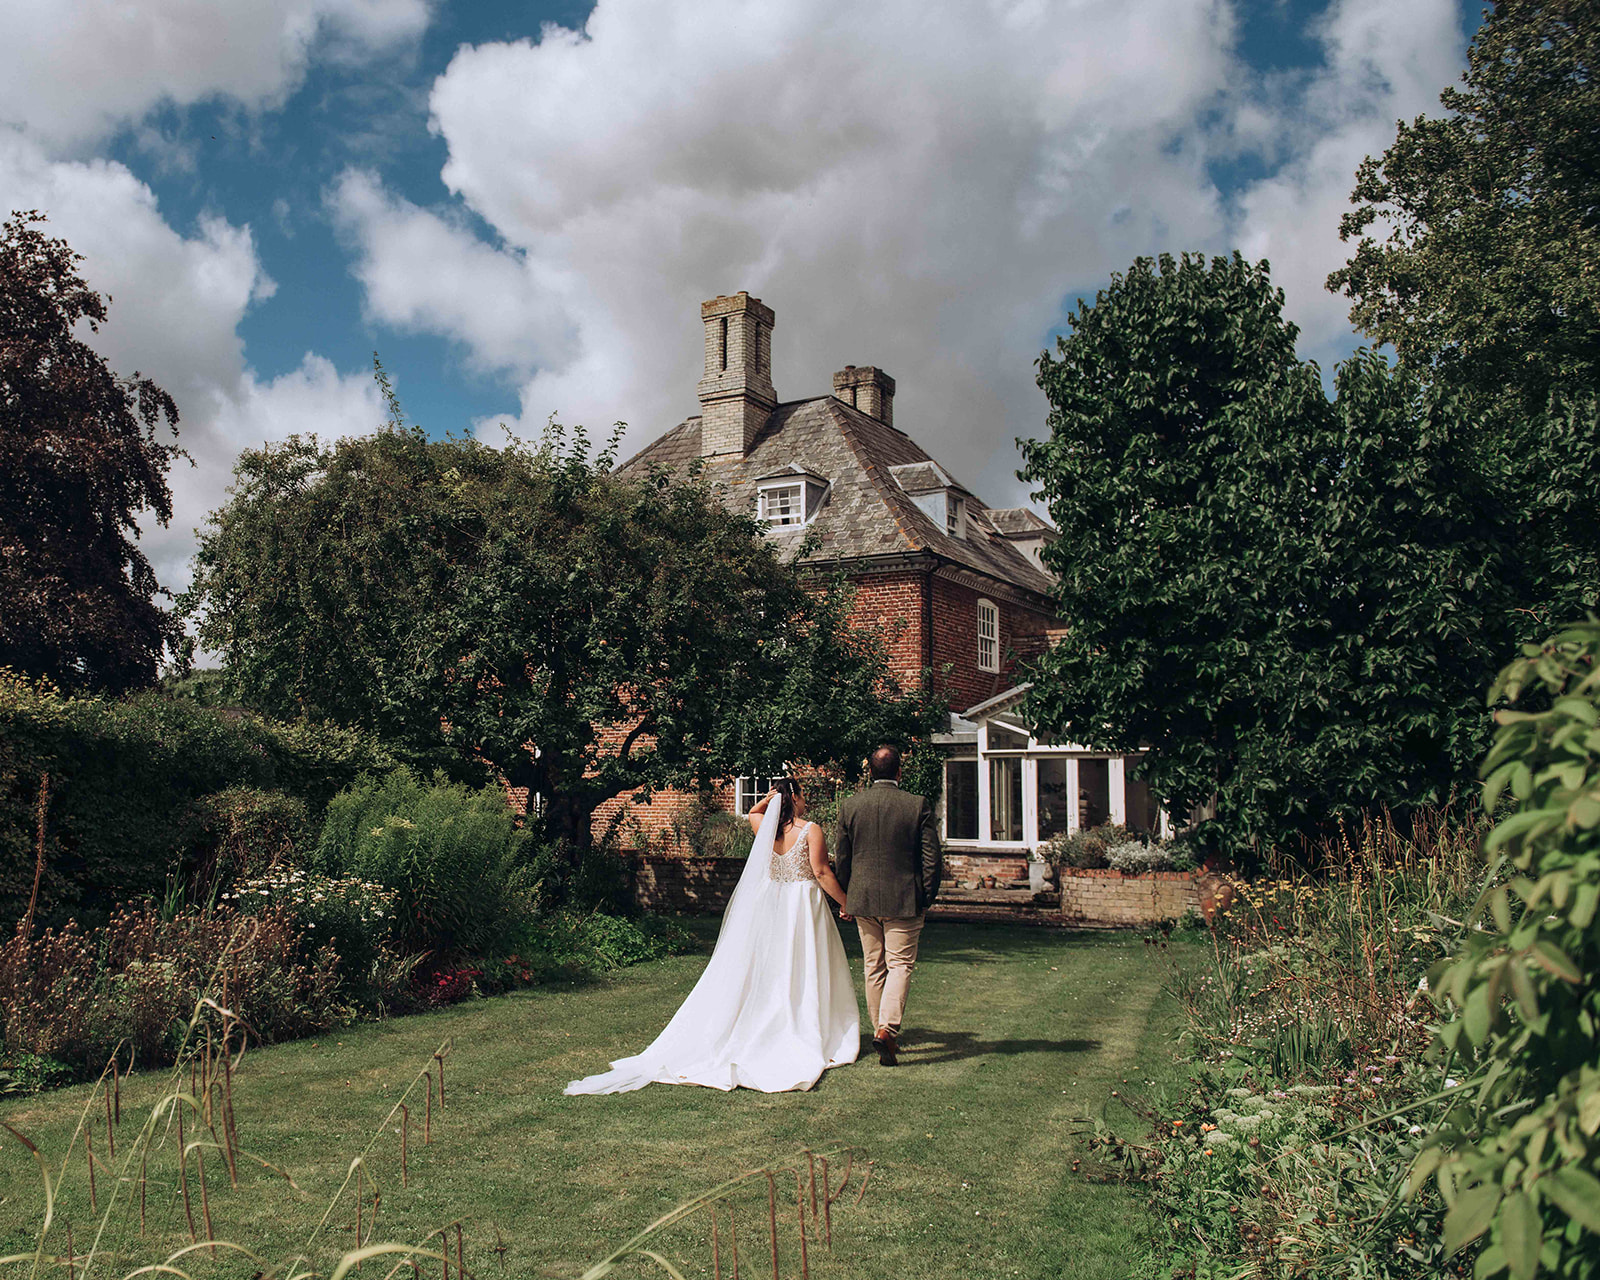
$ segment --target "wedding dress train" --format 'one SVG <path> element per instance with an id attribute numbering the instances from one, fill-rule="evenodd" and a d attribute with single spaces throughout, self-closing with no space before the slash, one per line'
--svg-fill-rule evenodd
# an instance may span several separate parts
<path id="1" fill-rule="evenodd" d="M 727 910 L 714 952 L 702 976 L 662 1033 L 641 1054 L 613 1062 L 609 1071 L 567 1084 L 567 1095 L 626 1092 L 654 1083 L 693 1084 L 726 1090 L 742 1087 L 768 1092 L 810 1089 L 826 1068 L 855 1061 L 860 1043 L 857 998 L 844 949 L 824 893 L 810 871 L 803 823 L 789 852 L 779 855 L 774 848 L 779 804 L 770 804 Z"/>

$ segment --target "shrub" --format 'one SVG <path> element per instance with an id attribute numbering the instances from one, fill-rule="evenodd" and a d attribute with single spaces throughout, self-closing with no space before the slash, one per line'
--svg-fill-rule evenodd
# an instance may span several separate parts
<path id="1" fill-rule="evenodd" d="M 478 955 L 499 949 L 512 919 L 531 908 L 526 878 L 518 874 L 531 851 L 525 833 L 517 830 L 502 788 L 475 790 L 438 779 L 426 784 L 404 766 L 382 777 L 366 776 L 330 803 L 317 853 L 318 869 L 331 876 L 354 876 L 378 882 L 397 894 L 397 943 L 404 951 Z"/>
<path id="2" fill-rule="evenodd" d="M 0 1011 L 4 1018 L 5 1055 L 33 1055 L 68 1064 L 80 1075 L 96 1073 L 120 1044 L 144 1067 L 172 1060 L 200 997 L 210 994 L 238 1014 L 258 1039 L 268 1041 L 310 1034 L 345 1020 L 349 1011 L 338 999 L 337 958 L 329 947 L 314 951 L 308 956 L 304 938 L 287 911 L 270 910 L 248 919 L 231 910 L 183 914 L 169 920 L 149 906 L 116 911 L 102 930 L 87 931 L 74 922 L 31 938 L 15 932 L 0 948 Z"/>
<path id="3" fill-rule="evenodd" d="M 708 856 L 743 859 L 748 857 L 754 841 L 754 834 L 747 819 L 733 814 L 720 812 L 707 819 L 701 830 L 700 842 L 695 852 Z"/>
<path id="4" fill-rule="evenodd" d="M 839 807 L 844 799 L 852 793 L 852 789 L 837 786 L 827 777 L 818 777 L 806 781 L 807 811 L 806 817 L 815 823 L 823 832 L 831 852 L 836 836 Z"/>
<path id="5" fill-rule="evenodd" d="M 1167 856 L 1172 871 L 1188 871 L 1195 870 L 1203 864 L 1204 858 L 1202 852 L 1198 849 L 1189 836 L 1185 834 L 1170 838 L 1161 845 Z"/>
<path id="6" fill-rule="evenodd" d="M 510 948 L 500 959 L 483 962 L 483 984 L 495 990 L 552 977 L 592 975 L 694 949 L 697 945 L 694 936 L 673 920 L 652 916 L 629 918 L 594 912 L 557 911 L 546 916 L 522 921 L 512 935 Z"/>
<path id="7" fill-rule="evenodd" d="M 620 968 L 657 959 L 693 947 L 693 938 L 682 926 L 664 918 L 647 916 L 636 919 L 629 919 L 595 913 L 582 918 L 574 932 L 580 944 L 606 968 Z"/>
<path id="8" fill-rule="evenodd" d="M 1108 854 L 1111 847 L 1133 839 L 1132 833 L 1124 826 L 1107 824 L 1053 837 L 1045 844 L 1048 851 L 1046 859 L 1059 866 L 1077 869 L 1103 869 L 1109 865 Z"/>
<path id="9" fill-rule="evenodd" d="M 626 915 L 634 910 L 630 867 L 614 843 L 602 840 L 576 849 L 563 839 L 546 837 L 536 828 L 525 829 L 523 853 L 511 881 L 511 888 L 534 913 L 563 908 Z"/>
<path id="10" fill-rule="evenodd" d="M 1517 808 L 1496 824 L 1484 843 L 1495 873 L 1467 920 L 1459 955 L 1429 973 L 1449 1020 L 1437 1031 L 1442 1051 L 1463 1063 L 1464 1086 L 1410 1169 L 1411 1189 L 1433 1177 L 1452 1206 L 1442 1228 L 1449 1254 L 1484 1241 L 1474 1274 L 1485 1279 L 1507 1271 L 1517 1280 L 1540 1272 L 1574 1279 L 1600 1275 L 1600 863 L 1600 619 L 1591 614 L 1587 623 L 1569 628 L 1507 666 L 1491 691 L 1490 702 L 1530 695 L 1531 710 L 1500 710 L 1495 741 L 1484 764 L 1486 814 L 1509 789 Z"/>

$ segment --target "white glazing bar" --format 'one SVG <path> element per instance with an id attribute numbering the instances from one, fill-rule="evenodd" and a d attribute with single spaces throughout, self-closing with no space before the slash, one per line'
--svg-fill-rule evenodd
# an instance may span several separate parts
<path id="1" fill-rule="evenodd" d="M 1031 847 L 1038 843 L 1037 766 L 1037 760 L 1025 757 L 1022 761 L 1023 838 L 1025 844 Z"/>
<path id="2" fill-rule="evenodd" d="M 977 770 L 978 796 L 978 817 L 977 840 L 981 843 L 989 843 L 992 833 L 991 814 L 990 769 L 989 758 L 980 751 Z M 980 740 L 986 742 L 986 725 Z"/>

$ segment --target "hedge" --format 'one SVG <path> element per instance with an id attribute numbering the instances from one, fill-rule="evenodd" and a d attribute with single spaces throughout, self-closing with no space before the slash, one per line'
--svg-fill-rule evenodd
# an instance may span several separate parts
<path id="1" fill-rule="evenodd" d="M 394 763 L 382 746 L 357 733 L 324 724 L 271 722 L 246 712 L 148 693 L 117 700 L 63 695 L 52 687 L 0 669 L 0 918 L 17 921 L 27 909 L 35 875 L 40 802 L 44 799 L 44 864 L 35 916 L 37 923 L 58 923 L 71 914 L 86 923 L 105 919 L 114 907 L 142 897 L 160 896 L 212 859 L 220 835 L 211 796 L 239 787 L 286 794 L 302 802 L 310 822 L 317 825 L 330 799 L 364 772 L 388 770 Z"/>

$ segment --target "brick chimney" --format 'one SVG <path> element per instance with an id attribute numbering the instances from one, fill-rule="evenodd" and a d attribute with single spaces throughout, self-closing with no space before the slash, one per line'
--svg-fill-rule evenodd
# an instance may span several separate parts
<path id="1" fill-rule="evenodd" d="M 833 392 L 835 397 L 888 426 L 893 426 L 893 399 L 896 385 L 894 379 L 876 367 L 847 365 L 845 369 L 833 374 Z"/>
<path id="2" fill-rule="evenodd" d="M 702 303 L 705 346 L 704 376 L 697 385 L 701 408 L 702 456 L 746 455 L 756 435 L 777 403 L 771 377 L 771 336 L 775 321 L 773 310 L 743 291 L 731 296 L 721 296 Z"/>

